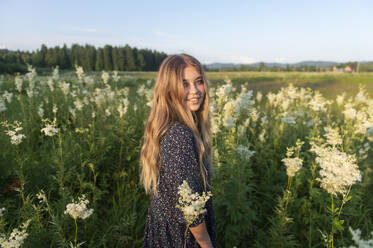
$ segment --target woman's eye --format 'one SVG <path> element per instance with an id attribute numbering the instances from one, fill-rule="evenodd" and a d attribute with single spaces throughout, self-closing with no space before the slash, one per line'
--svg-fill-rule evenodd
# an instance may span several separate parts
<path id="1" fill-rule="evenodd" d="M 187 82 L 183 82 L 184 87 L 188 87 L 188 83 Z"/>
<path id="2" fill-rule="evenodd" d="M 197 83 L 199 84 L 203 84 L 203 81 L 202 80 L 198 80 Z"/>

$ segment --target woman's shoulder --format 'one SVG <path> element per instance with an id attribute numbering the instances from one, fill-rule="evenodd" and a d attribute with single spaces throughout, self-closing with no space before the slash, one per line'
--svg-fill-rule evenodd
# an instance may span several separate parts
<path id="1" fill-rule="evenodd" d="M 178 121 L 175 121 L 169 125 L 169 127 L 160 140 L 161 143 L 168 142 L 184 142 L 195 139 L 193 133 L 190 128 L 183 124 Z"/>

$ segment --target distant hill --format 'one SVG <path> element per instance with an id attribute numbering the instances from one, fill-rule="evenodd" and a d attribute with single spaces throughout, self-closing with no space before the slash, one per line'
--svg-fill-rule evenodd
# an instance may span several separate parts
<path id="1" fill-rule="evenodd" d="M 292 66 L 297 66 L 295 67 L 302 66 L 315 66 L 320 68 L 332 66 L 342 64 L 338 62 L 328 61 L 301 61 L 303 62 L 291 63 L 264 63 L 266 67 L 280 67 L 285 68 L 287 65 Z M 236 68 L 241 66 L 242 65 L 254 67 L 259 67 L 261 63 L 244 64 L 224 63 L 213 63 L 209 64 L 204 65 L 209 69 L 213 69 L 232 68 Z M 373 64 L 373 61 L 361 61 L 360 64 Z"/>

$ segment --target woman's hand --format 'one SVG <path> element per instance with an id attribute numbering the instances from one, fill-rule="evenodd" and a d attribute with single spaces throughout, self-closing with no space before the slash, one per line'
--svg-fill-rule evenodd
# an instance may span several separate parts
<path id="1" fill-rule="evenodd" d="M 193 235 L 196 240 L 201 247 L 202 248 L 213 248 L 211 240 L 207 231 L 207 230 L 205 222 L 204 220 L 200 225 L 193 227 L 189 227 L 189 228 Z"/>

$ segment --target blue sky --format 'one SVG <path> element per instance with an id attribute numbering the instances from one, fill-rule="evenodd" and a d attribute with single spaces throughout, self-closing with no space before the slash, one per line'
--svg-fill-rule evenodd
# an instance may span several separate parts
<path id="1" fill-rule="evenodd" d="M 354 60 L 364 61 L 373 60 L 373 1 L 316 0 L 310 1 L 294 0 L 232 1 L 164 1 L 160 0 L 154 1 L 133 0 L 129 1 L 92 1 L 20 0 L 0 0 L 0 48 L 31 50 L 39 49 L 42 43 L 51 46 L 76 43 L 100 46 L 107 44 L 122 46 L 126 44 L 140 48 L 155 49 L 169 54 L 184 52 L 193 55 L 203 63 L 222 62 L 249 63 L 262 61 L 292 63 L 307 60 L 317 60 L 342 62 Z"/>

